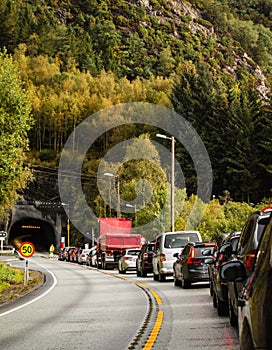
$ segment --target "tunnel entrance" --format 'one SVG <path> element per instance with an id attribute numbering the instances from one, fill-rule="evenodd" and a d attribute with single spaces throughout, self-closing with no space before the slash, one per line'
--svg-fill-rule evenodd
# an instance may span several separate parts
<path id="1" fill-rule="evenodd" d="M 14 223 L 9 231 L 9 244 L 12 244 L 17 250 L 20 244 L 25 241 L 29 241 L 33 243 L 36 251 L 48 251 L 50 246 L 53 243 L 56 247 L 56 239 L 54 230 L 52 226 L 48 222 L 38 219 L 29 218 L 25 218 Z"/>

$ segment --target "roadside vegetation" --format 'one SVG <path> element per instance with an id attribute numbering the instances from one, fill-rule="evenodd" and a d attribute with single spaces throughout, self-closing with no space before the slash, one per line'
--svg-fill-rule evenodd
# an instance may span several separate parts
<path id="1" fill-rule="evenodd" d="M 180 1 L 151 0 L 147 1 L 97 1 L 71 0 L 67 1 L 43 0 L 38 2 L 18 0 L 3 0 L 0 5 L 0 119 L 1 135 L 0 158 L 0 217 L 4 220 L 20 194 L 24 194 L 29 200 L 49 200 L 58 196 L 57 175 L 59 158 L 67 138 L 81 121 L 98 111 L 117 104 L 129 102 L 148 102 L 173 109 L 192 124 L 204 143 L 209 154 L 213 171 L 213 194 L 216 199 L 207 204 L 195 197 L 197 182 L 195 171 L 190 156 L 182 144 L 177 143 L 175 155 L 186 177 L 186 189 L 176 188 L 176 229 L 184 228 L 186 215 L 196 200 L 204 215 L 198 227 L 205 237 L 212 238 L 221 232 L 240 229 L 245 216 L 261 202 L 268 202 L 271 197 L 272 117 L 271 91 L 272 73 L 272 45 L 271 0 L 237 1 L 198 0 Z M 147 125 L 123 125 L 108 131 L 98 138 L 86 155 L 82 170 L 82 186 L 88 203 L 97 216 L 117 215 L 104 202 L 97 187 L 97 173 L 101 160 L 110 149 L 124 140 L 145 137 L 150 144 L 160 130 Z M 166 180 L 158 170 L 139 160 L 120 169 L 120 196 L 128 201 L 133 199 L 135 181 L 156 174 L 157 180 L 152 183 L 153 196 L 149 205 L 137 212 L 137 227 L 153 219 L 164 205 L 168 206 Z M 163 218 L 154 228 L 153 235 L 168 225 Z M 228 200 L 221 200 L 226 193 L 230 194 Z M 92 223 L 86 222 L 87 233 Z M 80 203 L 75 193 L 75 202 Z"/>
<path id="2" fill-rule="evenodd" d="M 24 284 L 24 271 L 19 269 L 13 268 L 0 261 L 0 306 L 13 301 L 23 296 L 40 287 L 44 282 L 44 277 L 42 273 L 38 271 L 29 271 L 29 280 L 28 284 Z"/>
<path id="3" fill-rule="evenodd" d="M 21 270 L 12 268 L 6 265 L 2 262 L 0 260 L 0 274 L 1 278 L 0 283 L 0 293 L 4 290 L 11 287 L 13 285 L 23 282 L 24 276 L 24 272 Z"/>

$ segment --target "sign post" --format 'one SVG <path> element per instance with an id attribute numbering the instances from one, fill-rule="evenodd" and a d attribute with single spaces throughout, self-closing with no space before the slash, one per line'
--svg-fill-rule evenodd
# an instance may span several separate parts
<path id="1" fill-rule="evenodd" d="M 0 231 L 0 235 L 1 249 L 1 253 L 3 250 L 3 243 L 7 236 L 7 232 L 5 231 Z"/>
<path id="2" fill-rule="evenodd" d="M 20 245 L 19 250 L 19 252 L 21 256 L 25 258 L 25 262 L 26 262 L 25 266 L 24 283 L 26 286 L 27 284 L 29 279 L 29 275 L 28 260 L 34 254 L 35 250 L 33 243 L 29 242 L 24 242 Z"/>

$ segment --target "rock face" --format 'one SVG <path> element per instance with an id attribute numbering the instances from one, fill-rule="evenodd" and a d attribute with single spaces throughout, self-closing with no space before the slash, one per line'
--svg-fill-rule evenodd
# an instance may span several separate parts
<path id="1" fill-rule="evenodd" d="M 147 13 L 158 18 L 159 23 L 162 23 L 170 19 L 175 23 L 184 23 L 185 19 L 188 26 L 193 33 L 201 32 L 205 37 L 212 36 L 216 39 L 217 35 L 212 24 L 204 19 L 201 11 L 196 9 L 189 3 L 185 1 L 179 1 L 171 0 L 167 1 L 168 6 L 171 5 L 172 10 L 167 12 L 167 18 L 163 11 L 154 8 L 148 0 L 139 0 L 138 3 L 146 8 Z M 246 52 L 241 53 L 241 47 L 238 54 L 236 50 L 235 46 L 233 49 L 234 65 L 219 67 L 216 69 L 223 69 L 236 77 L 238 69 L 242 67 L 249 71 L 256 79 L 255 87 L 263 100 L 266 100 L 271 90 L 265 85 L 266 78 L 262 72 L 261 68 L 254 62 Z M 173 36 L 179 39 L 180 35 L 177 31 L 173 31 Z M 220 51 L 224 48 L 219 44 L 216 49 Z"/>

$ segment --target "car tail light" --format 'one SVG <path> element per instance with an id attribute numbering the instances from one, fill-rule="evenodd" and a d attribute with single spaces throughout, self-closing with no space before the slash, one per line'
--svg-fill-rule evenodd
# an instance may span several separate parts
<path id="1" fill-rule="evenodd" d="M 246 259 L 245 263 L 247 272 L 250 273 L 252 269 L 255 258 L 256 250 L 252 250 L 248 252 L 246 256 Z"/>
<path id="2" fill-rule="evenodd" d="M 200 259 L 195 258 L 195 254 L 196 254 L 195 248 L 191 248 L 190 255 L 187 261 L 187 264 L 200 264 L 202 260 Z"/>
<path id="3" fill-rule="evenodd" d="M 162 262 L 166 261 L 166 257 L 165 254 L 160 254 L 160 261 Z"/>
<path id="4" fill-rule="evenodd" d="M 272 206 L 267 206 L 265 207 L 260 211 L 264 213 L 266 213 L 264 212 L 271 211 L 272 210 Z"/>
<path id="5" fill-rule="evenodd" d="M 106 256 L 112 257 L 114 255 L 111 253 L 106 253 Z"/>
<path id="6" fill-rule="evenodd" d="M 148 260 L 148 255 L 149 254 L 145 253 L 143 255 L 143 260 Z"/>
<path id="7" fill-rule="evenodd" d="M 83 253 L 82 256 L 83 257 L 87 256 Z"/>

